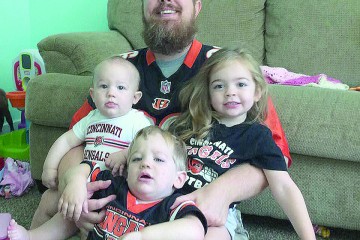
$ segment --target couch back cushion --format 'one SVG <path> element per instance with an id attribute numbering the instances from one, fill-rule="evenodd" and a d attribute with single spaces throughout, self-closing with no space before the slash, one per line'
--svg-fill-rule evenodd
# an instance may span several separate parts
<path id="1" fill-rule="evenodd" d="M 264 28 L 265 10 L 264 8 L 265 0 L 253 0 L 249 1 L 229 0 L 202 0 L 202 10 L 198 18 L 198 23 L 199 31 L 197 37 L 201 42 L 210 45 L 215 45 L 221 47 L 227 46 L 228 47 L 241 46 L 247 48 L 260 63 L 264 58 Z M 108 5 L 108 23 L 110 29 L 119 31 L 126 37 L 135 49 L 145 46 L 141 33 L 143 28 L 142 21 L 142 5 L 140 0 L 109 0 Z"/>
<path id="2" fill-rule="evenodd" d="M 279 67 L 284 67 L 293 72 L 304 73 L 310 75 L 316 75 L 322 73 L 338 79 L 351 86 L 360 85 L 360 79 L 358 71 L 360 64 L 360 0 L 354 0 L 341 1 L 337 0 L 303 0 L 299 1 L 279 0 L 268 0 L 266 3 L 266 32 L 265 37 L 266 59 L 266 64 L 270 66 Z"/>

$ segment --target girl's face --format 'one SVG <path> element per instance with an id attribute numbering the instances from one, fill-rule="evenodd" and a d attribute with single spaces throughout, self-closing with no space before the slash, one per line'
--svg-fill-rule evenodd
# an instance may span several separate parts
<path id="1" fill-rule="evenodd" d="M 232 60 L 214 68 L 211 72 L 209 80 L 209 87 L 210 101 L 213 108 L 220 116 L 220 122 L 229 127 L 244 122 L 247 116 L 247 113 L 255 103 L 260 99 L 261 95 L 259 91 L 257 91 L 256 86 L 251 73 L 248 69 L 247 66 L 240 61 L 236 60 Z"/>

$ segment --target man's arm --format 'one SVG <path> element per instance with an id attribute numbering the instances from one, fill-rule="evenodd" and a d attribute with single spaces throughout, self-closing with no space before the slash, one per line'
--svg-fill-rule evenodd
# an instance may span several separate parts
<path id="1" fill-rule="evenodd" d="M 233 202 L 241 201 L 255 196 L 263 190 L 268 184 L 262 170 L 248 164 L 242 164 L 228 171 L 209 184 L 189 194 L 177 198 L 177 199 L 171 208 L 174 208 L 182 202 L 190 200 L 195 202 L 199 209 L 202 211 L 206 218 L 209 226 L 223 226 L 226 222 L 229 206 Z"/>

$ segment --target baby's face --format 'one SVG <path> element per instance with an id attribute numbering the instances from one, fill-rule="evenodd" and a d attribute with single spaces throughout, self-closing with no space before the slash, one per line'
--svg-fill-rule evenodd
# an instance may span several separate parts
<path id="1" fill-rule="evenodd" d="M 93 88 L 90 89 L 90 93 L 97 108 L 105 117 L 112 118 L 122 116 L 129 112 L 134 104 L 140 99 L 141 93 L 137 91 L 138 84 L 135 72 L 126 64 L 115 61 L 105 62 L 101 67 L 95 77 Z"/>
<path id="2" fill-rule="evenodd" d="M 153 201 L 162 199 L 167 196 L 171 195 L 173 191 L 173 187 L 178 185 L 178 173 L 173 157 L 173 147 L 167 143 L 160 133 L 154 133 L 149 135 L 146 139 L 143 137 L 139 137 L 133 145 L 128 164 L 128 178 L 127 178 L 129 187 L 134 196 L 143 201 Z"/>

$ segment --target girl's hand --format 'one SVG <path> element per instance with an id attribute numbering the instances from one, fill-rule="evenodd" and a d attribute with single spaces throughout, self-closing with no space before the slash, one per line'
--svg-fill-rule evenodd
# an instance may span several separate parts
<path id="1" fill-rule="evenodd" d="M 58 179 L 57 177 L 58 173 L 57 169 L 45 168 L 44 169 L 42 175 L 42 182 L 44 186 L 51 189 L 56 190 L 58 185 Z"/>
<path id="2" fill-rule="evenodd" d="M 105 160 L 105 164 L 107 168 L 108 168 L 112 171 L 112 175 L 115 176 L 123 176 L 124 174 L 124 169 L 126 168 L 127 158 L 127 150 L 123 150 L 121 151 L 115 152 L 110 154 L 108 158 Z"/>

